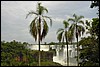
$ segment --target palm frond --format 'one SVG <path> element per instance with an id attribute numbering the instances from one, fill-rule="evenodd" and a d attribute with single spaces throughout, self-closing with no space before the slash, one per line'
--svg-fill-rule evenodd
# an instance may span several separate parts
<path id="1" fill-rule="evenodd" d="M 69 41 L 70 41 L 74 40 L 75 32 L 74 34 L 76 25 L 74 22 L 69 28 L 68 33 Z"/>
<path id="2" fill-rule="evenodd" d="M 69 25 L 69 24 L 65 19 L 63 22 L 63 23 L 66 29 Z"/>
<path id="3" fill-rule="evenodd" d="M 47 35 L 49 27 L 48 26 L 46 21 L 44 20 L 46 19 L 43 19 L 44 23 L 43 21 L 43 29 L 41 38 L 41 42 L 44 37 L 45 39 L 46 34 Z"/>
<path id="4" fill-rule="evenodd" d="M 60 32 L 57 36 L 57 40 L 59 40 L 59 42 L 61 42 L 62 36 L 62 35 L 64 31 Z"/>
<path id="5" fill-rule="evenodd" d="M 42 15 L 43 14 L 45 10 L 43 6 L 40 6 L 40 15 Z"/>
<path id="6" fill-rule="evenodd" d="M 50 26 L 52 26 L 52 19 L 51 18 L 47 16 L 42 16 L 49 19 L 50 21 Z"/>
<path id="7" fill-rule="evenodd" d="M 41 4 L 42 3 L 38 2 L 36 10 L 39 15 L 41 15 Z"/>
<path id="8" fill-rule="evenodd" d="M 74 39 L 72 31 L 67 31 L 68 42 L 69 41 L 75 40 Z"/>
<path id="9" fill-rule="evenodd" d="M 69 30 L 73 30 L 74 31 L 76 24 L 74 22 L 69 28 Z"/>
<path id="10" fill-rule="evenodd" d="M 68 41 L 70 41 L 74 40 L 74 27 L 70 28 L 72 29 L 69 29 L 67 33 L 68 37 Z"/>
<path id="11" fill-rule="evenodd" d="M 26 15 L 26 19 L 29 15 L 33 15 L 33 14 L 37 15 L 39 14 L 33 11 L 31 11 Z"/>
<path id="12" fill-rule="evenodd" d="M 81 19 L 78 23 L 80 23 L 84 25 L 84 23 Z"/>
<path id="13" fill-rule="evenodd" d="M 29 31 L 30 33 L 33 36 L 33 38 L 35 38 L 35 42 L 37 40 L 37 35 L 41 36 L 39 37 L 39 41 L 41 39 L 41 42 L 43 38 L 45 38 L 46 35 L 47 35 L 48 32 L 48 26 L 44 18 L 42 18 L 43 16 L 42 16 L 44 14 L 44 12 L 48 13 L 48 10 L 45 7 L 41 6 L 41 3 L 40 2 L 37 4 L 36 12 L 33 11 L 31 11 L 26 15 L 26 19 L 29 15 L 36 15 L 36 18 L 35 19 L 33 19 L 33 21 L 30 23 L 30 31 Z M 52 26 L 52 21 L 50 17 L 45 16 L 46 18 L 50 19 L 50 22 Z M 42 26 L 41 24 L 42 24 L 42 19 L 43 19 L 43 27 Z M 39 35 L 40 32 L 40 35 Z M 41 22 L 41 23 L 40 23 Z M 42 28 L 43 28 L 43 29 Z"/>
<path id="14" fill-rule="evenodd" d="M 67 36 L 67 31 L 64 31 L 65 39 Z"/>
<path id="15" fill-rule="evenodd" d="M 83 26 L 82 25 L 78 25 L 77 30 L 78 28 L 78 35 L 81 36 L 81 31 L 83 36 L 83 33 L 84 35 L 85 30 Z"/>
<path id="16" fill-rule="evenodd" d="M 90 26 L 90 21 L 89 23 L 87 19 L 86 21 L 86 25 L 89 26 Z"/>
<path id="17" fill-rule="evenodd" d="M 75 14 L 73 14 L 73 18 L 74 16 L 76 20 L 77 19 L 77 15 Z"/>
<path id="18" fill-rule="evenodd" d="M 62 42 L 64 43 L 64 35 L 62 38 Z"/>
<path id="19" fill-rule="evenodd" d="M 68 21 L 72 21 L 75 22 L 75 19 L 71 18 L 69 18 Z"/>
<path id="20" fill-rule="evenodd" d="M 64 29 L 60 28 L 59 28 L 57 32 L 57 34 L 60 32 L 64 31 Z"/>
<path id="21" fill-rule="evenodd" d="M 85 17 L 83 16 L 79 16 L 77 19 L 79 20 Z"/>
<path id="22" fill-rule="evenodd" d="M 36 22 L 38 17 L 35 17 L 30 24 L 30 27 L 33 27 L 35 22 Z"/>
<path id="23" fill-rule="evenodd" d="M 35 42 L 37 39 L 37 30 L 36 21 L 37 17 L 31 22 L 30 27 L 30 31 L 31 35 L 35 38 Z"/>
<path id="24" fill-rule="evenodd" d="M 37 11 L 39 15 L 41 15 L 46 11 L 48 13 L 47 7 L 46 9 L 44 6 L 41 6 L 41 3 L 38 3 Z"/>
<path id="25" fill-rule="evenodd" d="M 82 27 L 82 35 L 83 35 L 85 31 L 84 27 Z"/>
<path id="26" fill-rule="evenodd" d="M 43 11 L 43 6 L 41 6 L 41 3 L 38 3 L 37 10 L 36 10 L 39 15 L 42 15 Z"/>
<path id="27" fill-rule="evenodd" d="M 48 14 L 48 12 L 47 8 L 44 8 L 44 9 Z"/>

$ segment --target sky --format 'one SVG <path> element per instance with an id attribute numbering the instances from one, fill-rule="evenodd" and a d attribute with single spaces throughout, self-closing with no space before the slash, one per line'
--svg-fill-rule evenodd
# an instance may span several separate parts
<path id="1" fill-rule="evenodd" d="M 9 41 L 15 40 L 18 41 L 23 42 L 27 42 L 31 44 L 33 44 L 37 43 L 34 39 L 29 32 L 29 28 L 30 22 L 31 22 L 33 18 L 34 20 L 34 15 L 30 16 L 26 19 L 25 18 L 29 11 L 33 10 L 34 11 L 36 10 L 37 2 L 38 1 L 1 1 L 1 42 L 2 40 Z M 44 40 L 40 43 L 48 42 L 46 43 L 54 42 L 58 42 L 57 38 L 57 34 L 56 33 L 59 28 L 63 28 L 63 20 L 67 20 L 68 18 L 72 18 L 72 17 L 74 13 L 79 16 L 81 15 L 84 16 L 84 19 L 82 19 L 83 21 L 87 20 L 91 20 L 93 18 L 97 17 L 97 8 L 90 8 L 91 2 L 92 1 L 41 1 L 42 4 L 40 4 L 48 9 L 48 13 L 44 14 L 45 15 L 51 17 L 52 21 L 52 27 L 49 26 L 49 31 L 47 35 Z M 85 37 L 88 35 L 86 34 L 85 34 L 81 37 Z M 48 24 L 49 25 L 50 25 L 49 21 Z"/>

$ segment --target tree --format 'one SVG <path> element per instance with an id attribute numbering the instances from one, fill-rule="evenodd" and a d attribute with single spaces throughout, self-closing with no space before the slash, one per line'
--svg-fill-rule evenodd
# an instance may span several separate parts
<path id="1" fill-rule="evenodd" d="M 75 14 L 72 16 L 75 18 L 69 18 L 68 21 L 73 21 L 73 22 L 69 29 L 72 33 L 71 34 L 73 35 L 70 35 L 74 37 L 75 36 L 76 36 L 77 42 L 77 62 L 79 67 L 79 55 L 78 57 L 79 53 L 79 49 L 78 40 L 78 36 L 80 36 L 84 34 L 85 30 L 83 26 L 82 25 L 78 25 L 79 23 L 84 24 L 84 23 L 81 19 L 85 17 L 83 16 L 78 16 Z M 82 34 L 81 35 L 81 33 L 82 33 Z M 72 38 L 73 37 L 71 37 L 71 38 Z"/>
<path id="2" fill-rule="evenodd" d="M 86 38 L 83 38 L 79 43 L 79 45 L 82 45 L 83 47 L 80 54 L 80 59 L 84 60 L 82 61 L 83 62 L 79 64 L 82 66 L 98 66 L 99 64 L 99 18 L 93 18 L 92 21 L 88 22 L 90 21 L 86 20 L 86 28 L 88 31 L 86 32 L 90 34 L 90 36 Z"/>
<path id="3" fill-rule="evenodd" d="M 86 26 L 85 26 L 88 31 L 86 32 L 90 34 L 91 35 L 86 38 L 81 38 L 83 39 L 79 42 L 80 43 L 78 44 L 83 46 L 82 50 L 81 48 L 80 59 L 83 61 L 79 64 L 82 66 L 99 66 L 99 18 L 93 18 L 92 21 L 90 21 L 86 20 Z M 92 1 L 91 6 L 90 4 L 90 8 L 98 7 L 98 12 L 99 10 L 99 1 Z M 97 13 L 98 15 L 99 17 L 99 13 Z"/>
<path id="4" fill-rule="evenodd" d="M 48 27 L 47 23 L 45 19 L 46 18 L 50 19 L 50 25 L 52 25 L 52 21 L 50 17 L 42 15 L 45 13 L 43 12 L 47 12 L 48 14 L 48 11 L 45 7 L 41 6 L 41 3 L 38 3 L 38 5 L 36 11 L 37 12 L 31 11 L 27 14 L 26 18 L 30 15 L 36 15 L 36 16 L 32 21 L 30 24 L 30 32 L 33 37 L 33 39 L 34 37 L 36 42 L 38 40 L 39 48 L 39 67 L 40 65 L 40 41 L 42 41 L 43 37 L 44 39 L 48 32 Z M 43 26 L 42 27 L 42 25 L 43 25 Z M 38 39 L 37 39 L 37 38 L 38 38 Z"/>
<path id="5" fill-rule="evenodd" d="M 90 8 L 97 7 L 99 7 L 99 1 L 92 1 L 91 6 L 90 4 Z"/>
<path id="6" fill-rule="evenodd" d="M 89 34 L 88 33 L 93 37 L 97 36 L 98 38 L 99 36 L 99 18 L 93 18 L 92 21 L 90 21 L 86 20 L 86 26 L 85 26 L 88 31 L 85 33 Z"/>
<path id="7" fill-rule="evenodd" d="M 80 64 L 80 66 L 99 66 L 99 48 L 98 44 L 99 46 L 98 42 L 95 37 L 88 36 L 87 38 L 82 38 L 82 39 L 79 43 L 79 45 L 82 45 L 84 47 L 79 51 L 81 51 L 79 57 L 82 61 Z"/>
<path id="8" fill-rule="evenodd" d="M 38 58 L 37 54 L 38 56 L 38 51 L 36 50 L 31 50 L 27 48 L 29 47 L 26 48 L 25 44 L 24 46 L 25 42 L 21 43 L 22 42 L 18 42 L 14 40 L 14 41 L 9 42 L 1 41 L 1 66 L 38 66 Z M 53 56 L 53 53 L 50 51 L 43 51 L 40 53 L 42 53 L 41 57 L 42 55 L 41 62 L 41 66 L 57 66 L 55 65 L 59 66 L 63 66 L 59 64 L 52 61 L 53 59 L 52 60 Z M 20 47 L 25 47 L 23 49 Z M 27 44 L 29 45 L 28 42 Z"/>
<path id="9" fill-rule="evenodd" d="M 98 12 L 99 12 L 99 1 L 98 0 L 96 1 L 91 1 L 90 9 L 91 8 L 98 7 Z M 99 16 L 99 13 L 98 14 L 97 12 L 98 16 Z"/>
<path id="10" fill-rule="evenodd" d="M 60 43 L 62 39 L 63 45 L 64 43 L 64 38 L 66 40 L 67 48 L 67 66 L 69 66 L 69 62 L 68 49 L 68 38 L 67 33 L 68 33 L 67 29 L 69 25 L 69 23 L 65 20 L 63 21 L 64 27 L 65 28 L 59 28 L 57 32 L 58 36 L 57 34 L 57 38 L 59 41 Z"/>

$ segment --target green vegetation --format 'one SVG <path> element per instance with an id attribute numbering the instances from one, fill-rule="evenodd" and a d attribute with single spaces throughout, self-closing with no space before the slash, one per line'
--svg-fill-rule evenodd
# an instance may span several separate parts
<path id="1" fill-rule="evenodd" d="M 98 7 L 98 13 L 97 13 L 99 17 L 99 0 L 95 1 L 92 1 L 90 7 L 91 8 Z"/>
<path id="2" fill-rule="evenodd" d="M 79 43 L 79 45 L 82 45 L 82 49 L 80 49 L 80 60 L 81 58 L 80 66 L 99 66 L 99 18 L 92 18 L 92 21 L 90 21 L 86 20 L 86 26 L 85 26 L 88 31 L 86 32 L 91 35 L 89 36 L 86 38 L 87 37 L 82 38 L 82 39 Z M 99 1 L 92 1 L 90 8 L 91 6 L 91 8 L 95 7 L 99 7 Z M 99 12 L 99 9 L 98 10 Z"/>
<path id="3" fill-rule="evenodd" d="M 86 21 L 86 26 L 87 24 L 86 29 L 87 27 L 88 31 L 87 33 L 90 33 L 91 36 L 87 36 L 89 37 L 85 38 L 86 37 L 82 38 L 83 39 L 79 42 L 80 46 L 81 44 L 83 48 L 80 50 L 80 58 L 82 61 L 80 64 L 80 66 L 99 66 L 99 26 L 98 28 L 99 24 L 99 18 L 93 18 L 92 20 L 94 21 L 90 22 Z"/>
<path id="4" fill-rule="evenodd" d="M 15 41 L 14 39 L 13 41 L 9 42 L 1 41 L 1 66 L 38 66 L 38 51 L 36 50 L 31 50 L 27 47 L 28 45 L 28 43 L 24 42 L 23 43 Z M 53 62 L 53 55 L 52 51 L 41 51 L 41 66 L 46 66 L 44 65 L 49 66 L 62 66 L 60 64 Z"/>
<path id="5" fill-rule="evenodd" d="M 61 44 L 66 45 L 66 42 L 59 42 L 61 43 L 57 42 L 51 42 L 46 45 L 63 45 Z M 78 43 L 74 42 L 70 42 L 72 43 L 68 42 L 68 45 L 72 45 L 75 44 L 76 45 Z M 43 45 L 44 45 L 44 44 L 43 43 Z"/>

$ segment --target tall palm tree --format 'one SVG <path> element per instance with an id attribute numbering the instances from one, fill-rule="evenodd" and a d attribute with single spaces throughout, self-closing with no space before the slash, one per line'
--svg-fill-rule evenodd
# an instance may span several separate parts
<path id="1" fill-rule="evenodd" d="M 68 42 L 67 31 L 68 33 L 67 29 L 69 25 L 69 23 L 65 20 L 63 21 L 64 27 L 65 28 L 59 28 L 57 32 L 58 36 L 57 34 L 57 38 L 59 41 L 60 43 L 62 39 L 63 44 L 64 42 L 64 38 L 66 40 L 67 48 L 67 66 L 69 66 L 69 62 L 68 49 Z"/>
<path id="2" fill-rule="evenodd" d="M 48 26 L 45 18 L 49 19 L 50 20 L 50 24 L 52 27 L 52 21 L 50 17 L 42 15 L 46 12 L 48 13 L 48 11 L 45 7 L 41 6 L 41 3 L 38 3 L 36 10 L 36 12 L 32 11 L 31 11 L 27 14 L 26 18 L 30 15 L 36 15 L 36 16 L 32 21 L 30 24 L 30 33 L 33 37 L 33 39 L 34 37 L 36 42 L 38 39 L 39 49 L 39 67 L 40 65 L 40 40 L 41 42 L 44 37 L 45 39 L 45 35 L 46 36 L 48 32 L 48 28 L 50 28 Z"/>
<path id="3" fill-rule="evenodd" d="M 84 18 L 84 16 L 78 16 L 75 14 L 72 16 L 75 18 L 69 18 L 68 21 L 72 21 L 73 22 L 69 29 L 70 30 L 72 31 L 72 34 L 71 34 L 73 37 L 76 36 L 77 42 L 77 63 L 79 67 L 79 55 L 78 57 L 79 53 L 79 49 L 78 40 L 78 36 L 80 36 L 84 34 L 85 30 L 83 26 L 78 24 L 83 24 L 84 26 L 84 22 L 80 19 Z"/>

